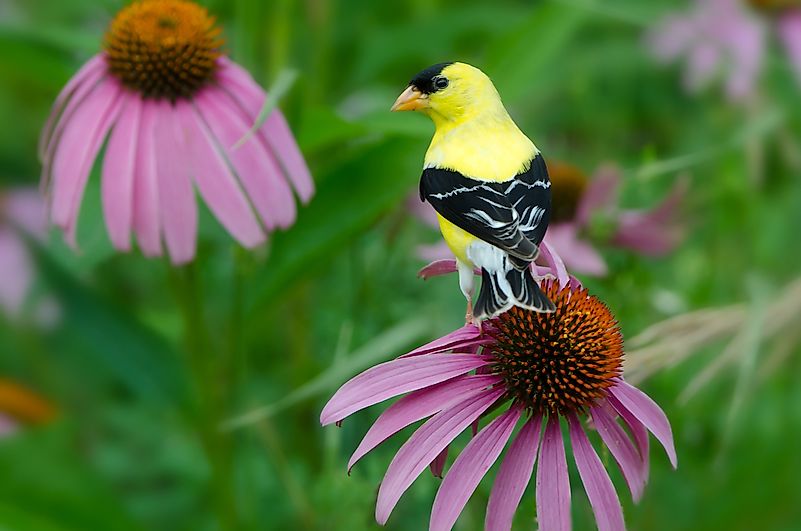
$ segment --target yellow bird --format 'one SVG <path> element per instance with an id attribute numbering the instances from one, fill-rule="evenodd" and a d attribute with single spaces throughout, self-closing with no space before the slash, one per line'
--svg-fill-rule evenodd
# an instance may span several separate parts
<path id="1" fill-rule="evenodd" d="M 457 259 L 460 287 L 468 302 L 466 320 L 477 323 L 502 313 L 513 306 L 544 312 L 553 311 L 555 306 L 540 289 L 532 274 L 530 265 L 536 258 L 547 228 L 551 205 L 551 185 L 544 160 L 538 149 L 519 129 L 508 114 L 491 80 L 479 69 L 464 63 L 455 62 L 434 65 L 418 73 L 392 106 L 391 111 L 413 110 L 423 112 L 434 121 L 435 132 L 426 154 L 420 184 L 421 200 L 429 202 L 437 212 L 442 235 Z M 474 268 L 481 268 L 482 282 L 473 313 Z"/>

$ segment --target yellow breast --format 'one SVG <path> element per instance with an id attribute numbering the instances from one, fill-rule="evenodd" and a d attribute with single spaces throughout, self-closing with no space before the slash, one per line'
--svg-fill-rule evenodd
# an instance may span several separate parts
<path id="1" fill-rule="evenodd" d="M 473 265 L 467 256 L 467 249 L 477 238 L 452 223 L 443 217 L 437 214 L 442 235 L 444 240 L 454 255 L 462 262 L 469 265 Z"/>

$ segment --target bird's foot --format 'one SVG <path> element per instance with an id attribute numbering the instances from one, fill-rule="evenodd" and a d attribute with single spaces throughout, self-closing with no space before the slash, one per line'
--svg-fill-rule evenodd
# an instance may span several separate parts
<path id="1" fill-rule="evenodd" d="M 471 300 L 468 300 L 466 312 L 465 317 L 465 324 L 475 324 L 475 321 L 473 313 L 473 305 Z"/>

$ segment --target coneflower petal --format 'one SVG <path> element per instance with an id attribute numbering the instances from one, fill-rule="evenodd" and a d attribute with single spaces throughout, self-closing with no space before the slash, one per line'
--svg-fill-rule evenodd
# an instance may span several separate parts
<path id="1" fill-rule="evenodd" d="M 280 110 L 276 108 L 269 115 L 259 132 L 263 136 L 279 159 L 301 200 L 305 203 L 310 199 L 314 192 L 313 180 L 304 159 L 284 117 Z M 257 84 L 246 70 L 224 57 L 220 57 L 218 61 L 221 67 L 216 75 L 225 83 L 236 87 L 235 99 L 240 102 L 252 120 L 256 119 L 267 97 L 263 89 Z"/>
<path id="2" fill-rule="evenodd" d="M 157 180 L 155 136 L 154 135 L 155 116 L 157 109 L 157 104 L 150 102 L 144 102 L 141 115 L 138 145 L 133 187 L 133 226 L 136 233 L 137 241 L 144 255 L 150 257 L 161 256 L 162 252 L 160 230 L 158 185 Z"/>
<path id="3" fill-rule="evenodd" d="M 646 427 L 618 401 L 611 394 L 607 399 L 607 404 L 622 418 L 632 435 L 640 457 L 639 468 L 640 466 L 640 475 L 643 479 L 643 482 L 647 483 L 649 475 L 650 443 L 648 431 Z"/>
<path id="4" fill-rule="evenodd" d="M 541 443 L 539 460 L 536 479 L 536 494 L 537 516 L 540 531 L 569 531 L 571 527 L 571 496 L 565 450 L 558 418 L 553 416 L 548 419 L 546 429 Z"/>
<path id="5" fill-rule="evenodd" d="M 289 227 L 295 220 L 296 210 L 295 198 L 276 161 L 259 136 L 253 137 L 240 146 L 235 145 L 248 133 L 249 126 L 226 94 L 219 89 L 212 87 L 201 92 L 196 99 L 198 109 L 204 117 L 211 130 L 216 133 L 243 186 L 247 192 L 267 229 L 272 229 L 277 226 L 283 228 Z"/>
<path id="6" fill-rule="evenodd" d="M 601 438 L 617 462 L 630 490 L 635 503 L 641 498 L 645 485 L 640 454 L 629 437 L 611 414 L 604 407 L 595 406 L 590 409 L 594 425 Z"/>
<path id="7" fill-rule="evenodd" d="M 467 324 L 462 327 L 442 337 L 428 343 L 400 357 L 411 357 L 426 354 L 451 350 L 459 350 L 482 344 L 487 343 L 487 339 L 481 337 L 481 333 L 475 325 L 471 324 Z"/>
<path id="8" fill-rule="evenodd" d="M 503 450 L 521 414 L 520 408 L 512 408 L 496 418 L 483 429 L 470 441 L 451 467 L 440 487 L 434 501 L 429 527 L 430 531 L 450 531 L 462 510 L 484 476 Z"/>
<path id="9" fill-rule="evenodd" d="M 401 358 L 378 365 L 356 376 L 342 386 L 327 403 L 321 414 L 321 424 L 327 425 L 341 420 L 353 413 L 394 396 L 424 388 L 461 375 L 488 363 L 488 359 L 472 354 L 430 354 L 411 358 Z"/>
<path id="10" fill-rule="evenodd" d="M 178 101 L 175 106 L 163 101 L 157 104 L 156 121 L 154 132 L 156 151 L 156 167 L 161 220 L 163 224 L 164 236 L 173 264 L 182 264 L 192 260 L 195 254 L 195 238 L 198 220 L 196 200 L 190 177 L 190 170 L 192 163 L 188 155 L 186 145 L 186 135 L 178 113 L 178 108 L 190 105 L 186 102 Z"/>
<path id="11" fill-rule="evenodd" d="M 194 107 L 188 103 L 176 105 L 176 110 L 185 130 L 187 142 L 187 152 L 192 170 L 192 176 L 202 197 L 216 217 L 229 233 L 245 247 L 254 247 L 264 242 L 265 236 L 248 202 L 230 168 L 220 151 L 221 147 Z"/>
<path id="12" fill-rule="evenodd" d="M 117 249 L 130 250 L 130 234 L 132 222 L 133 184 L 142 103 L 140 98 L 127 98 L 111 133 L 102 166 L 102 178 L 101 185 L 103 210 L 110 239 Z"/>
<path id="13" fill-rule="evenodd" d="M 597 525 L 599 531 L 623 531 L 625 527 L 621 506 L 615 489 L 602 463 L 590 442 L 576 414 L 572 413 L 567 416 L 574 459 L 594 513 Z"/>
<path id="14" fill-rule="evenodd" d="M 87 180 L 94 161 L 120 107 L 120 89 L 116 82 L 107 80 L 97 86 L 83 103 L 69 119 L 64 132 L 55 149 L 53 165 L 53 188 L 51 210 L 52 221 L 67 232 L 68 241 L 74 244 L 74 235 L 76 227 L 79 207 Z"/>
<path id="15" fill-rule="evenodd" d="M 610 390 L 611 395 L 617 399 L 619 403 L 645 425 L 662 445 L 668 456 L 673 467 L 677 468 L 677 458 L 673 440 L 672 431 L 668 420 L 661 408 L 649 397 L 643 392 L 620 379 Z"/>
<path id="16" fill-rule="evenodd" d="M 91 89 L 104 73 L 105 69 L 105 61 L 102 54 L 97 54 L 84 64 L 68 82 L 60 92 L 52 106 L 51 111 L 40 135 L 38 147 L 38 154 L 40 161 L 44 162 L 53 139 L 56 126 L 74 97 L 80 96 L 81 91 L 85 94 L 87 90 Z M 79 91 L 83 85 L 83 90 Z"/>
<path id="17" fill-rule="evenodd" d="M 410 424 L 428 417 L 454 404 L 477 394 L 488 387 L 500 381 L 500 377 L 489 375 L 482 376 L 466 376 L 447 381 L 410 393 L 399 400 L 382 413 L 369 430 L 351 457 L 348 464 L 349 471 L 359 459 L 389 437 Z"/>
<path id="18" fill-rule="evenodd" d="M 513 442 L 504 458 L 494 483 L 487 507 L 485 522 L 485 531 L 507 531 L 511 529 L 515 512 L 530 480 L 537 457 L 542 421 L 542 415 L 535 415 L 527 421 Z"/>
<path id="19" fill-rule="evenodd" d="M 376 519 L 380 525 L 384 525 L 401 496 L 419 475 L 438 455 L 447 446 L 498 399 L 505 393 L 502 389 L 495 389 L 459 403 L 437 414 L 420 427 L 400 449 L 390 464 L 379 489 L 376 507 Z"/>

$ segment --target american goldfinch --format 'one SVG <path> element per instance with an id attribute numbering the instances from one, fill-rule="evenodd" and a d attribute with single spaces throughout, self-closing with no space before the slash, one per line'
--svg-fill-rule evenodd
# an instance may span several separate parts
<path id="1" fill-rule="evenodd" d="M 392 106 L 391 111 L 413 110 L 423 112 L 434 122 L 435 132 L 426 154 L 420 184 L 420 199 L 429 202 L 436 211 L 443 237 L 457 260 L 460 287 L 468 302 L 466 320 L 477 323 L 496 316 L 514 306 L 542 312 L 554 311 L 554 305 L 539 288 L 529 266 L 538 256 L 538 246 L 546 233 L 551 207 L 551 185 L 544 160 L 536 146 L 518 128 L 505 109 L 498 93 L 488 76 L 478 69 L 465 63 L 454 62 L 434 65 L 419 72 Z M 481 269 L 482 281 L 473 313 L 474 268 Z"/>

